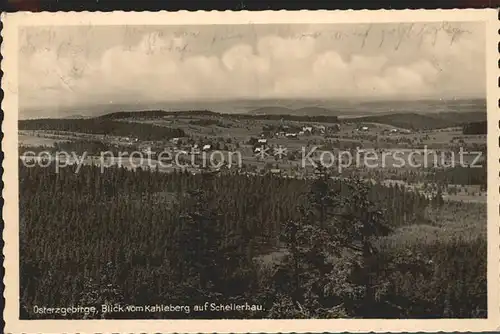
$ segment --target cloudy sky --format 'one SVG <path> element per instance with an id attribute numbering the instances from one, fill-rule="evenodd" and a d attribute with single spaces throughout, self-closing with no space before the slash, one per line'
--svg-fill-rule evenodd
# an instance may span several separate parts
<path id="1" fill-rule="evenodd" d="M 20 30 L 19 88 L 21 117 L 40 116 L 53 116 L 66 111 L 99 105 L 116 104 L 120 105 L 196 101 L 254 99 L 401 99 L 485 97 L 485 36 L 483 23 L 409 24 L 276 25 L 142 26 L 29 27 Z"/>

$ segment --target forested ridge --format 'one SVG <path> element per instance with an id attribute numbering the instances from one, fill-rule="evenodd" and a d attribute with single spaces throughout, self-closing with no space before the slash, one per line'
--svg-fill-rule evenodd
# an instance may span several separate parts
<path id="1" fill-rule="evenodd" d="M 108 168 L 102 173 L 98 166 L 82 166 L 77 174 L 72 165 L 55 173 L 53 168 L 25 167 L 20 163 L 20 291 L 21 319 L 35 319 L 41 317 L 31 312 L 34 305 L 55 306 L 117 304 L 202 304 L 207 301 L 225 303 L 251 303 L 264 306 L 260 312 L 210 312 L 161 314 L 157 313 L 100 314 L 95 317 L 121 318 L 315 318 L 348 317 L 372 318 L 486 317 L 486 240 L 482 237 L 463 239 L 439 240 L 424 244 L 382 243 L 377 241 L 398 228 L 427 221 L 426 210 L 446 205 L 439 196 L 430 199 L 397 186 L 387 187 L 354 179 L 333 180 L 326 177 L 315 180 L 286 179 L 271 176 L 225 175 L 221 177 L 206 174 L 163 173 L 138 169 Z M 279 260 L 267 261 L 268 254 L 280 253 Z"/>
<path id="2" fill-rule="evenodd" d="M 428 113 L 417 113 L 413 112 L 401 113 L 394 113 L 379 115 L 367 116 L 356 118 L 356 121 L 361 122 L 370 122 L 386 124 L 407 129 L 418 130 L 443 129 L 444 128 L 459 126 L 466 128 L 468 128 L 467 123 L 486 119 L 486 113 L 483 111 L 469 111 L 467 112 L 450 112 Z M 464 134 L 469 134 L 471 133 L 464 132 Z M 487 133 L 485 132 L 476 132 L 479 133 Z"/>
<path id="3" fill-rule="evenodd" d="M 483 121 L 481 122 L 474 122 L 468 123 L 463 126 L 463 134 L 470 135 L 483 134 L 487 134 L 487 121 Z"/>
<path id="4" fill-rule="evenodd" d="M 43 119 L 21 120 L 18 123 L 19 130 L 47 130 L 64 131 L 80 133 L 86 133 L 98 135 L 102 135 L 132 137 L 136 137 L 141 140 L 167 140 L 171 138 L 185 136 L 184 130 L 177 128 L 172 128 L 142 123 L 119 121 L 108 119 L 94 118 L 92 119 Z"/>

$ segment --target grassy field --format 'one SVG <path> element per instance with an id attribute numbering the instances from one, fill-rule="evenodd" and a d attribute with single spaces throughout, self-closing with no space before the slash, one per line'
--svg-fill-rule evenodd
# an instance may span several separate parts
<path id="1" fill-rule="evenodd" d="M 67 141 L 67 139 L 61 138 L 62 139 L 52 138 L 46 137 L 42 135 L 26 135 L 20 134 L 18 138 L 18 141 L 19 145 L 30 146 L 51 146 L 58 142 Z"/>
<path id="2" fill-rule="evenodd" d="M 429 221 L 399 228 L 390 235 L 386 237 L 381 238 L 380 242 L 389 245 L 420 244 L 424 244 L 448 240 L 450 241 L 458 239 L 472 240 L 481 237 L 486 237 L 487 233 L 487 225 L 483 223 L 487 221 L 487 207 L 486 203 L 467 203 L 447 202 L 444 207 L 438 210 L 427 209 L 426 214 Z"/>

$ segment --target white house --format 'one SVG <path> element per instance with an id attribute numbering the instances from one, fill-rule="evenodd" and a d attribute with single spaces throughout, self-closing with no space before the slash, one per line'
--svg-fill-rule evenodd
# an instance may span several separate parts
<path id="1" fill-rule="evenodd" d="M 263 144 L 267 144 L 267 139 L 258 139 L 258 143 Z"/>
<path id="2" fill-rule="evenodd" d="M 308 126 L 304 126 L 302 130 L 304 131 L 302 132 L 309 132 L 311 133 L 313 129 L 312 127 Z"/>
<path id="3" fill-rule="evenodd" d="M 210 150 L 211 149 L 211 145 L 207 144 L 203 146 L 202 150 L 205 151 Z"/>

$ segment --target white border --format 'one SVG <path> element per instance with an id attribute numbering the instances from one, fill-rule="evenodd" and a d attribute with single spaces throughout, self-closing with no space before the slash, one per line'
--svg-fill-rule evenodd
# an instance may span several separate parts
<path id="1" fill-rule="evenodd" d="M 500 279 L 499 186 L 500 157 L 499 140 L 499 114 L 498 101 L 500 97 L 498 60 L 499 24 L 497 11 L 492 9 L 476 10 L 457 10 L 351 11 L 320 11 L 206 12 L 137 12 L 25 13 L 1 14 L 4 22 L 2 52 L 4 58 L 1 65 L 4 75 L 2 85 L 5 94 L 2 104 L 4 114 L 2 147 L 5 154 L 3 179 L 4 183 L 3 197 L 4 201 L 3 216 L 5 223 L 4 233 L 5 277 L 4 276 L 6 306 L 4 311 L 5 333 L 51 333 L 140 332 L 298 332 L 387 332 L 418 331 L 430 332 L 445 331 L 492 331 L 500 329 L 500 298 L 499 283 Z M 480 320 L 376 320 L 343 319 L 325 320 L 19 320 L 19 283 L 18 224 L 19 220 L 18 193 L 17 124 L 18 106 L 17 77 L 18 59 L 18 27 L 24 26 L 113 25 L 181 25 L 220 24 L 319 23 L 379 23 L 402 22 L 438 22 L 442 21 L 481 21 L 486 23 L 487 108 L 488 112 L 488 319 Z"/>

